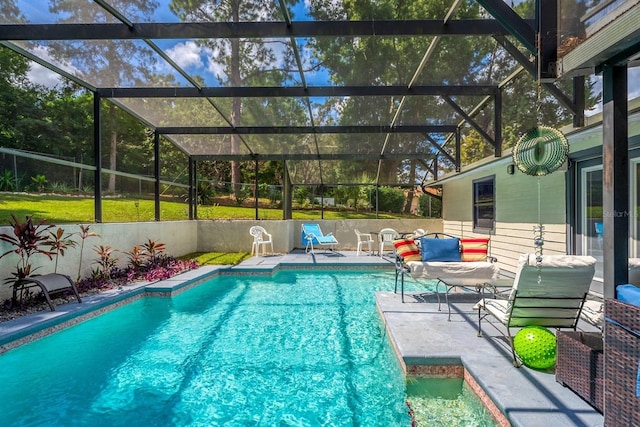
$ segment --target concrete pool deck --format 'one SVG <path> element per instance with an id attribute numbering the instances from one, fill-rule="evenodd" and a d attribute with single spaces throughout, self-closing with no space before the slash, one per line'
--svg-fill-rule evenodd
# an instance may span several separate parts
<path id="1" fill-rule="evenodd" d="M 542 426 L 603 426 L 604 416 L 569 389 L 556 382 L 554 372 L 540 372 L 525 367 L 514 368 L 508 343 L 500 333 L 488 325 L 483 326 L 484 337 L 477 337 L 477 312 L 472 309 L 476 295 L 451 298 L 452 320 L 447 320 L 446 305 L 441 312 L 433 298 L 415 297 L 407 293 L 403 304 L 399 295 L 392 292 L 376 293 L 377 308 L 388 332 L 388 337 L 402 360 L 408 365 L 462 365 L 506 417 L 513 426 L 531 427 Z M 355 251 L 326 252 L 318 251 L 314 254 L 306 254 L 302 251 L 295 251 L 289 254 L 250 258 L 237 266 L 204 267 L 156 284 L 139 284 L 120 290 L 85 298 L 82 304 L 71 303 L 58 306 L 55 312 L 40 312 L 0 324 L 0 353 L 11 348 L 6 342 L 24 339 L 26 335 L 40 329 L 46 335 L 45 328 L 37 325 L 48 324 L 48 328 L 66 327 L 70 319 L 78 319 L 75 323 L 96 310 L 100 310 L 115 302 L 125 303 L 146 293 L 180 288 L 197 281 L 204 274 L 227 271 L 246 272 L 264 272 L 280 267 L 311 268 L 315 267 L 344 268 L 351 266 L 370 266 L 374 268 L 394 268 L 390 257 L 366 256 L 355 257 Z M 594 330 L 585 324 L 578 329 Z"/>

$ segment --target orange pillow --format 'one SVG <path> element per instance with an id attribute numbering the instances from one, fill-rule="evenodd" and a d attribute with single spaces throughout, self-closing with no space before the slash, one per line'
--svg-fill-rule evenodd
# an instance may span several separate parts
<path id="1" fill-rule="evenodd" d="M 462 247 L 461 255 L 461 259 L 466 262 L 481 261 L 486 261 L 488 254 L 489 238 L 466 238 L 460 239 L 461 249 Z"/>
<path id="2" fill-rule="evenodd" d="M 400 239 L 398 240 L 394 240 L 393 244 L 396 249 L 396 253 L 403 258 L 405 262 L 412 261 L 421 261 L 421 256 L 419 248 L 415 244 L 414 239 Z"/>

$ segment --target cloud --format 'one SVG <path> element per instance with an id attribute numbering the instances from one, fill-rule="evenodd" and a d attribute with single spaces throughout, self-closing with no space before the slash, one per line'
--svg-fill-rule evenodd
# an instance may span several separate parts
<path id="1" fill-rule="evenodd" d="M 55 72 L 35 62 L 31 62 L 27 76 L 32 83 L 44 86 L 49 88 L 53 88 L 62 83 L 64 78 Z M 71 65 L 67 63 L 60 63 L 60 61 L 53 59 L 47 47 L 40 45 L 34 48 L 32 53 L 43 60 L 50 63 L 55 64 L 61 69 L 73 75 L 77 75 L 77 70 Z"/>
<path id="2" fill-rule="evenodd" d="M 27 74 L 29 81 L 35 84 L 44 86 L 50 88 L 52 88 L 62 83 L 63 79 L 61 76 L 37 63 L 32 63 L 29 70 Z"/>
<path id="3" fill-rule="evenodd" d="M 640 97 L 640 67 L 628 68 L 627 74 L 628 96 L 628 101 Z M 598 75 L 592 75 L 588 77 L 590 81 L 595 83 L 592 90 L 594 94 L 602 94 L 603 89 L 602 84 L 602 74 Z M 587 117 L 602 112 L 602 100 L 591 109 L 584 112 Z"/>
<path id="4" fill-rule="evenodd" d="M 181 68 L 186 69 L 190 67 L 200 69 L 204 67 L 204 65 L 201 57 L 202 49 L 198 44 L 193 41 L 188 41 L 184 43 L 179 43 L 166 51 L 167 55 L 181 67 Z"/>

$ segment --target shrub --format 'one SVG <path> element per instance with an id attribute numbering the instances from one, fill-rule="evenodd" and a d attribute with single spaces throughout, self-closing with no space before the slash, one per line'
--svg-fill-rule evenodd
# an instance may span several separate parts
<path id="1" fill-rule="evenodd" d="M 307 203 L 309 199 L 310 193 L 310 187 L 299 186 L 294 188 L 293 193 L 293 199 L 301 206 L 305 206 Z"/>
<path id="2" fill-rule="evenodd" d="M 442 211 L 442 201 L 434 197 L 425 194 L 420 196 L 419 201 L 420 215 L 427 217 L 440 218 Z"/>
<path id="3" fill-rule="evenodd" d="M 18 187 L 17 181 L 14 177 L 12 170 L 4 170 L 2 174 L 0 174 L 0 191 L 16 191 Z"/>
<path id="4" fill-rule="evenodd" d="M 379 191 L 378 202 L 378 207 L 380 211 L 383 211 L 397 213 L 402 213 L 405 201 L 405 197 L 404 192 L 400 189 L 389 187 L 380 187 Z"/>
<path id="5" fill-rule="evenodd" d="M 47 179 L 46 179 L 45 175 L 39 174 L 38 175 L 31 177 L 32 182 L 34 183 L 36 187 L 38 192 L 41 193 L 43 192 L 47 183 Z"/>

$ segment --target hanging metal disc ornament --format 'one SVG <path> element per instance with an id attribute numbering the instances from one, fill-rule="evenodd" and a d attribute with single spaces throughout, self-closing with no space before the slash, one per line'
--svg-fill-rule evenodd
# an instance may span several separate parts
<path id="1" fill-rule="evenodd" d="M 527 131 L 516 144 L 513 150 L 513 161 L 520 171 L 528 175 L 537 176 L 544 176 L 558 169 L 566 161 L 569 151 L 569 146 L 566 137 L 559 131 L 550 127 L 538 126 Z"/>

